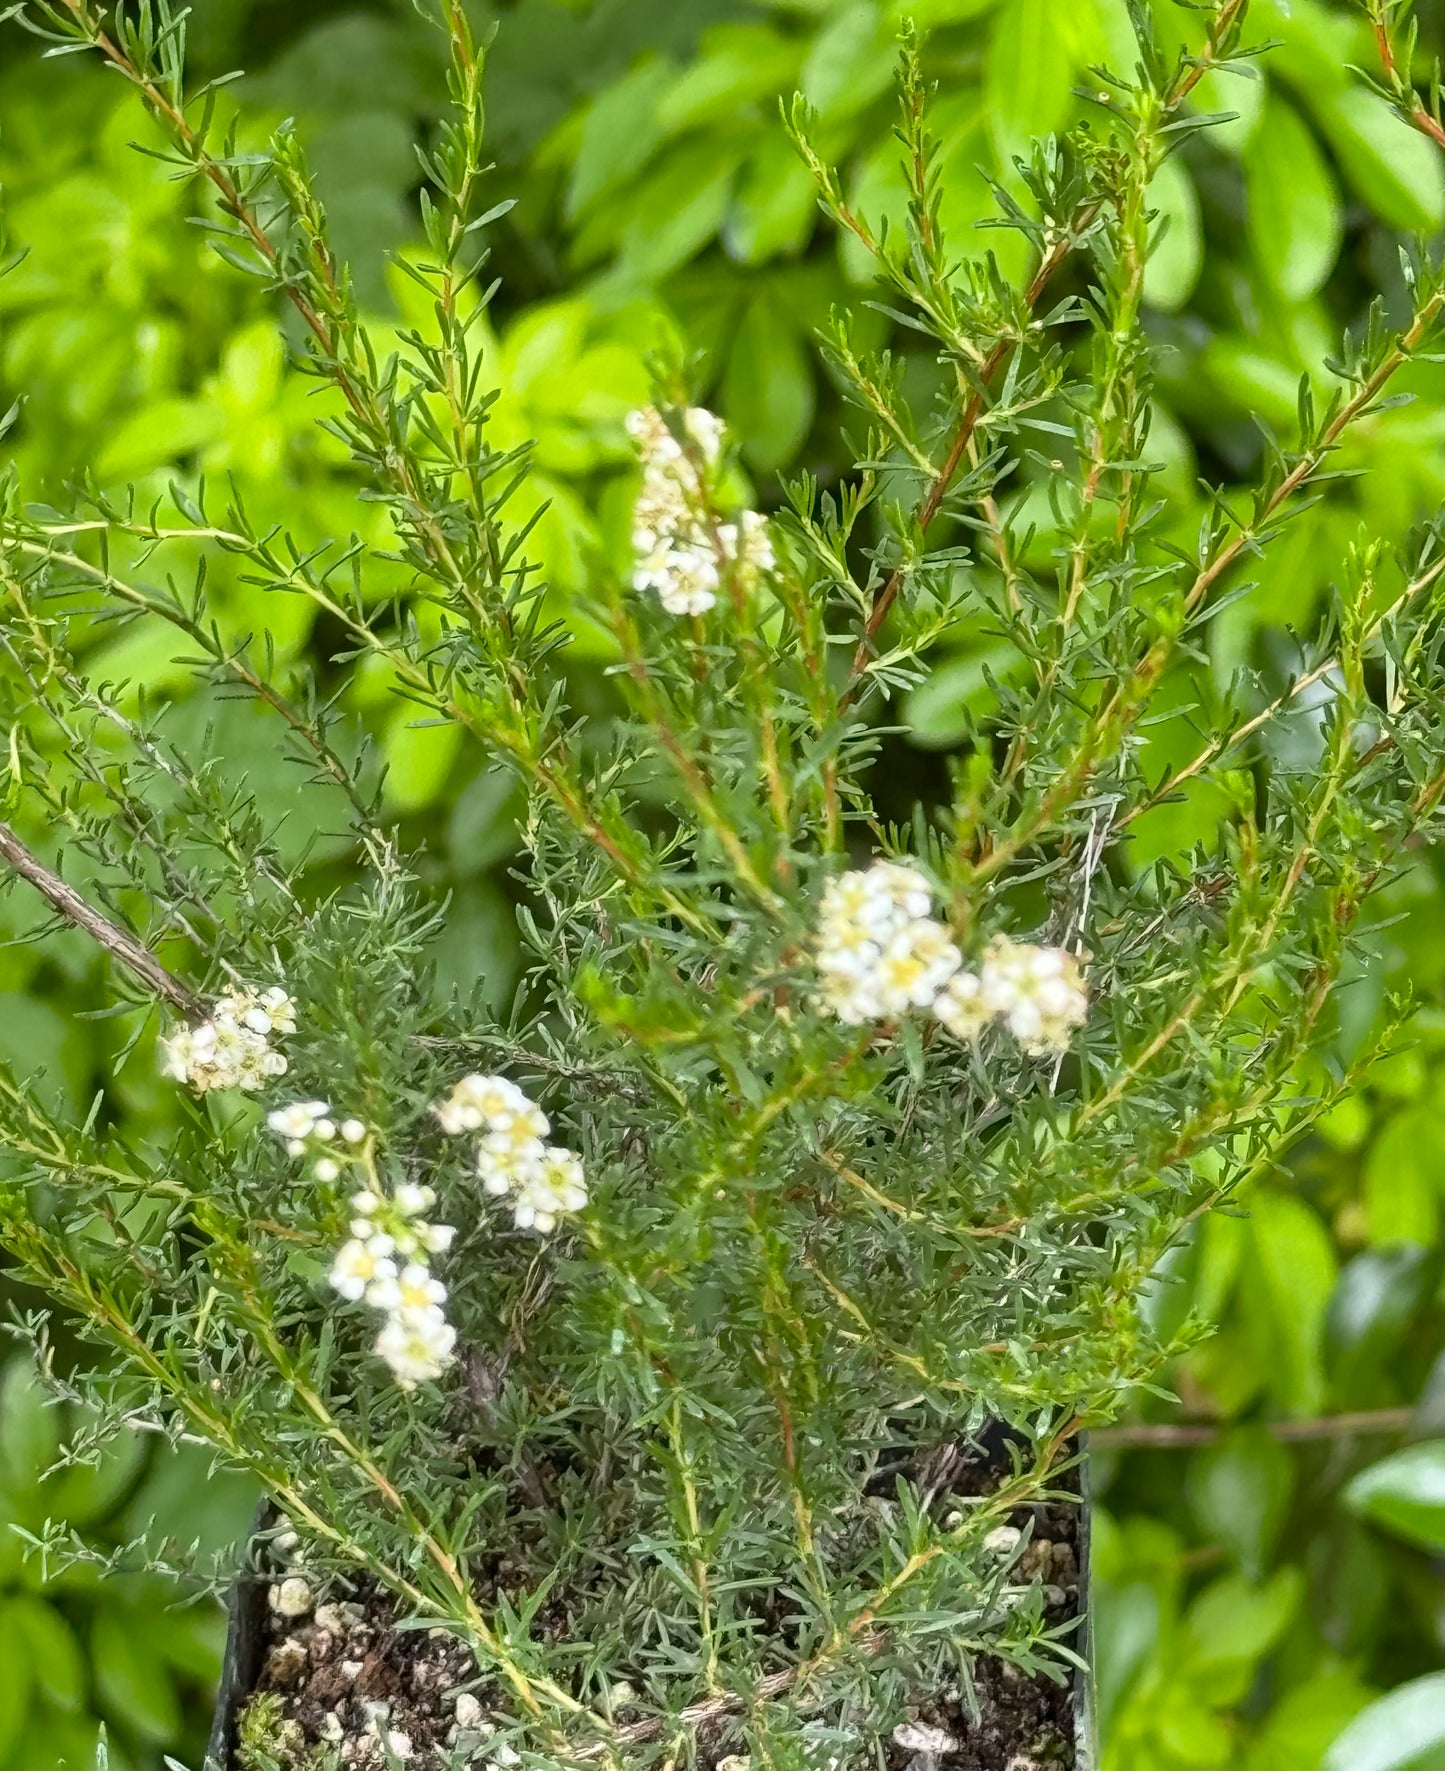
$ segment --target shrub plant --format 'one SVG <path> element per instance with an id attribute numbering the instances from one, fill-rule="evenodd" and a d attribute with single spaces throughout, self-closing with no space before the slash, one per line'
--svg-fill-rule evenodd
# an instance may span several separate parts
<path id="1" fill-rule="evenodd" d="M 69 511 L 34 506 L 7 483 L 2 535 L 12 791 L 65 837 L 67 879 L 5 826 L 0 853 L 57 914 L 113 956 L 119 1063 L 148 1063 L 159 1004 L 162 1067 L 193 1103 L 164 1147 L 119 1137 L 104 1096 L 77 1125 L 16 1074 L 0 1102 L 10 1162 L 0 1232 L 14 1263 L 121 1359 L 86 1385 L 103 1421 L 198 1436 L 265 1484 L 318 1571 L 368 1576 L 471 1649 L 501 1745 L 540 1765 L 693 1763 L 698 1732 L 759 1764 L 846 1763 L 886 1742 L 911 1697 L 963 1679 L 978 1652 L 1062 1668 L 1071 1650 L 987 1541 L 1002 1516 L 1061 1481 L 1083 1427 L 1110 1418 L 1196 1330 L 1164 1336 L 1140 1299 L 1187 1227 L 1265 1171 L 1355 1080 L 1324 1061 L 1331 987 L 1359 947 L 1368 898 L 1434 828 L 1445 779 L 1438 695 L 1440 532 L 1360 539 L 1285 691 L 1262 701 L 1251 678 L 1193 704 L 1169 693 L 1211 618 L 1328 480 L 1340 441 L 1390 402 L 1392 377 L 1433 348 L 1445 279 L 1429 252 L 1405 255 L 1407 304 L 1342 341 L 1327 398 L 1301 384 L 1294 435 L 1268 444 L 1259 487 L 1182 534 L 1149 447 L 1153 346 L 1140 320 L 1161 167 L 1212 119 L 1196 103 L 1203 78 L 1252 71 L 1244 0 L 1198 7 L 1183 50 L 1161 48 L 1152 7 L 1135 5 L 1133 64 L 1094 70 L 1089 123 L 1031 149 L 996 216 L 1029 260 L 1018 281 L 948 231 L 918 45 L 904 39 L 898 132 L 907 219 L 876 227 L 849 201 L 801 103 L 789 126 L 825 209 L 873 267 L 889 314 L 928 341 L 935 372 L 921 385 L 838 315 L 826 345 L 854 407 L 853 472 L 830 488 L 801 475 L 771 521 L 750 510 L 721 425 L 689 400 L 687 364 L 659 360 L 655 401 L 632 424 L 641 457 L 631 578 L 592 586 L 581 611 L 613 660 L 606 703 L 574 698 L 555 593 L 530 564 L 517 506 L 527 451 L 493 445 L 489 367 L 474 347 L 488 303 L 480 54 L 458 6 L 444 8 L 455 114 L 422 151 L 428 252 L 405 264 L 428 313 L 393 356 L 373 348 L 294 133 L 243 144 L 220 88 L 184 89 L 184 19 L 158 4 L 109 18 L 83 0 L 28 15 L 59 51 L 95 51 L 138 90 L 178 175 L 204 185 L 218 251 L 291 303 L 331 433 L 369 475 L 394 545 L 294 534 L 215 488 L 148 503 L 91 490 Z M 379 816 L 376 770 L 328 695 L 208 614 L 211 558 L 240 571 L 262 632 L 291 598 L 320 611 L 338 654 L 428 722 L 470 733 L 525 794 L 521 986 L 501 1013 L 435 991 L 426 956 L 442 922 Z M 302 814 L 365 845 L 366 885 L 320 896 L 232 778 L 174 740 L 166 707 L 78 668 L 74 651 L 104 622 L 169 623 L 208 683 L 257 700 L 307 782 Z M 948 783 L 903 823 L 881 812 L 895 707 L 939 645 L 981 629 L 992 644 Z M 1219 833 L 1182 864 L 1133 860 L 1151 819 L 1197 781 L 1218 791 Z M 1001 1417 L 1028 1447 L 998 1493 L 953 1505 L 949 1447 Z M 1378 14 L 1387 88 L 1420 128 L 1440 127 L 1398 72 L 1396 17 Z M 1178 766 L 1151 771 L 1144 736 L 1166 722 L 1193 735 Z M 1054 545 L 1036 545 L 1032 508 L 1049 509 Z"/>

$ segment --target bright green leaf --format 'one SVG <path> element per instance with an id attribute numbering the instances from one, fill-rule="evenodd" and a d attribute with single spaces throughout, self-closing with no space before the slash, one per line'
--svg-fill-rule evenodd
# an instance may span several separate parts
<path id="1" fill-rule="evenodd" d="M 1445 177 L 1438 150 L 1424 137 L 1395 116 L 1381 98 L 1352 83 L 1321 96 L 1315 108 L 1318 120 L 1357 196 L 1390 226 L 1405 231 L 1433 231 L 1445 223 Z"/>
<path id="2" fill-rule="evenodd" d="M 1288 101 L 1272 92 L 1245 159 L 1250 238 L 1255 260 L 1265 277 L 1287 298 L 1300 301 L 1319 289 L 1333 268 L 1343 235 L 1343 209 L 1335 181 L 1308 127 Z"/>
<path id="3" fill-rule="evenodd" d="M 1328 1771 L 1436 1771 L 1445 1760 L 1445 1671 L 1412 1680 L 1380 1698 L 1358 1715 L 1331 1745 L 1324 1761 Z"/>
<path id="4" fill-rule="evenodd" d="M 644 283 L 659 279 L 690 259 L 715 235 L 727 211 L 740 155 L 736 149 L 728 151 L 708 137 L 696 142 L 686 140 L 640 183 L 628 200 L 620 238 L 623 273 Z"/>
<path id="5" fill-rule="evenodd" d="M 1025 152 L 1031 139 L 1058 131 L 1069 115 L 1075 66 L 1074 25 L 1079 9 L 1073 0 L 1011 0 L 998 12 L 986 65 L 986 98 L 999 164 L 1007 168 L 1015 155 Z"/>
<path id="6" fill-rule="evenodd" d="M 601 197 L 618 188 L 642 169 L 664 136 L 656 111 L 659 99 L 675 77 L 675 69 L 664 60 L 648 57 L 598 95 L 588 110 L 581 127 L 576 158 L 566 196 L 567 216 L 573 219 Z"/>
<path id="7" fill-rule="evenodd" d="M 1328 1232 L 1316 1213 L 1294 1195 L 1270 1189 L 1256 1192 L 1250 1200 L 1251 1231 L 1241 1300 L 1258 1356 L 1279 1406 L 1301 1416 L 1317 1414 L 1325 1398 L 1322 1347 L 1324 1318 L 1336 1279 L 1336 1261 Z"/>
<path id="8" fill-rule="evenodd" d="M 10 1357 L 0 1378 L 0 1472 L 0 1480 L 15 1493 L 36 1487 L 45 1471 L 55 1462 L 62 1439 L 62 1415 L 37 1378 L 31 1358 L 22 1354 Z"/>
<path id="9" fill-rule="evenodd" d="M 1437 1179 L 1442 1132 L 1438 1118 L 1427 1109 L 1394 1115 L 1375 1139 L 1365 1163 L 1363 1183 L 1365 1213 L 1371 1242 L 1377 1245 L 1410 1243 L 1426 1249 L 1435 1243 L 1441 1206 Z"/>
<path id="10" fill-rule="evenodd" d="M 1168 313 L 1182 308 L 1197 285 L 1203 262 L 1203 235 L 1198 199 L 1192 179 L 1183 161 L 1177 155 L 1165 161 L 1149 186 L 1148 202 L 1158 215 L 1152 227 L 1153 245 L 1145 270 L 1144 293 L 1147 303 Z"/>
<path id="11" fill-rule="evenodd" d="M 818 34 L 802 68 L 800 86 L 808 102 L 830 121 L 852 114 L 888 88 L 892 84 L 895 56 L 876 6 L 868 0 L 859 0 L 841 7 Z"/>
<path id="12" fill-rule="evenodd" d="M 1361 1516 L 1405 1539 L 1434 1550 L 1445 1549 L 1445 1438 L 1408 1446 L 1357 1474 L 1343 1492 L 1344 1503 Z"/>
<path id="13" fill-rule="evenodd" d="M 1265 1584 L 1255 1586 L 1242 1575 L 1228 1574 L 1210 1584 L 1190 1606 L 1185 1620 L 1201 1661 L 1206 1664 L 1238 1660 L 1256 1662 L 1278 1643 L 1295 1615 L 1304 1593 L 1304 1577 L 1298 1568 L 1290 1566 L 1279 1569 Z"/>

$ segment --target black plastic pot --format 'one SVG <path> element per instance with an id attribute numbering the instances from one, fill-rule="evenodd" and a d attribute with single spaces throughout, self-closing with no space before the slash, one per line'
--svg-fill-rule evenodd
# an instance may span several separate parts
<path id="1" fill-rule="evenodd" d="M 216 1709 L 207 1748 L 204 1771 L 231 1771 L 240 1714 L 258 1682 L 265 1654 L 266 1584 L 254 1579 L 235 1582 L 228 1597 L 228 1627 Z"/>
<path id="2" fill-rule="evenodd" d="M 267 1584 L 255 1579 L 236 1582 L 228 1599 L 228 1629 L 216 1711 L 207 1750 L 205 1771 L 232 1771 L 239 1717 L 259 1678 L 265 1652 Z M 1087 1601 L 1090 1590 L 1092 1505 L 1087 1455 L 1077 1466 L 1080 1500 L 1077 1552 L 1082 1621 L 1072 1644 L 1086 1663 L 1073 1679 L 1075 1755 L 1075 1771 L 1096 1771 L 1098 1760 L 1093 1662 L 1092 1609 Z M 267 1521 L 267 1510 L 263 1508 L 252 1531 L 261 1529 Z"/>
<path id="3" fill-rule="evenodd" d="M 1080 1442 L 1084 1455 L 1077 1467 L 1080 1497 L 1080 1512 L 1077 1539 L 1081 1620 L 1073 1645 L 1085 1663 L 1074 1676 L 1075 1771 L 1095 1771 L 1098 1764 L 1097 1713 L 1094 1671 L 1093 1609 L 1091 1599 L 1092 1499 L 1086 1435 Z"/>

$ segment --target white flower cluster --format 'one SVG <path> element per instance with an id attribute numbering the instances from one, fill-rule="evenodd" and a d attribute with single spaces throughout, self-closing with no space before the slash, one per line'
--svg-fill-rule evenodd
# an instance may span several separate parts
<path id="1" fill-rule="evenodd" d="M 551 1130 L 548 1119 L 519 1086 L 502 1077 L 471 1074 L 458 1081 L 450 1096 L 433 1109 L 444 1131 L 452 1135 L 480 1132 L 476 1168 L 487 1193 L 495 1197 L 512 1196 L 514 1221 L 519 1228 L 551 1233 L 561 1216 L 581 1210 L 589 1198 L 582 1162 L 571 1150 L 544 1142 Z"/>
<path id="2" fill-rule="evenodd" d="M 289 1155 L 299 1158 L 310 1153 L 315 1155 L 313 1173 L 318 1180 L 329 1183 L 339 1177 L 342 1163 L 351 1152 L 343 1150 L 338 1154 L 326 1148 L 339 1138 L 342 1145 L 354 1148 L 366 1141 L 366 1126 L 359 1119 L 347 1118 L 338 1125 L 331 1117 L 328 1102 L 316 1100 L 294 1103 L 267 1114 L 267 1125 L 285 1144 Z"/>
<path id="3" fill-rule="evenodd" d="M 976 1038 L 991 1021 L 1003 1020 L 1025 1051 L 1033 1055 L 1063 1051 L 1087 1015 L 1087 1000 L 1078 960 L 1063 948 L 1020 944 L 1001 937 L 988 944 L 978 973 L 964 969 L 961 955 L 946 927 L 932 916 L 929 882 L 914 868 L 879 861 L 866 870 L 846 872 L 829 881 L 824 893 L 816 954 L 825 1006 L 847 1025 L 894 1019 L 914 1009 L 930 1010 L 959 1039 Z"/>
<path id="4" fill-rule="evenodd" d="M 456 1233 L 451 1225 L 429 1223 L 424 1216 L 436 1202 L 432 1188 L 405 1182 L 388 1196 L 372 1184 L 351 1197 L 351 1237 L 338 1252 L 329 1277 L 335 1290 L 352 1301 L 362 1300 L 383 1313 L 384 1321 L 373 1348 L 388 1365 L 403 1389 L 439 1376 L 451 1361 L 457 1333 L 445 1317 L 446 1287 L 430 1273 L 428 1257 L 448 1249 Z"/>
<path id="5" fill-rule="evenodd" d="M 740 569 L 750 577 L 773 568 L 775 558 L 763 516 L 745 509 L 736 523 L 710 524 L 707 518 L 706 486 L 695 462 L 655 407 L 631 412 L 626 423 L 643 460 L 644 474 L 634 513 L 634 589 L 655 591 L 664 609 L 675 615 L 700 615 L 714 606 L 724 570 Z M 723 435 L 722 420 L 704 408 L 688 408 L 682 416 L 683 430 L 708 468 L 718 459 Z"/>
<path id="6" fill-rule="evenodd" d="M 385 1317 L 374 1348 L 405 1389 L 440 1375 L 450 1362 L 456 1337 L 444 1314 L 447 1288 L 430 1274 L 429 1256 L 446 1251 L 455 1236 L 453 1227 L 425 1220 L 436 1199 L 430 1188 L 406 1182 L 388 1196 L 373 1179 L 367 1127 L 357 1118 L 333 1119 L 327 1101 L 297 1101 L 268 1115 L 268 1124 L 294 1158 L 311 1157 L 314 1177 L 325 1184 L 338 1180 L 345 1165 L 357 1165 L 368 1176 L 367 1185 L 351 1197 L 350 1237 L 338 1252 L 329 1275 L 332 1287 L 349 1301 L 365 1301 Z"/>
<path id="7" fill-rule="evenodd" d="M 992 1020 L 1003 1020 L 1024 1051 L 1032 1055 L 1057 1054 L 1067 1049 L 1072 1033 L 1087 1020 L 1088 999 L 1078 958 L 1061 947 L 1017 943 L 1001 936 L 988 944 L 978 973 L 958 972 L 933 1006 L 936 1016 L 959 1038 L 975 1038 Z"/>
<path id="8" fill-rule="evenodd" d="M 209 1018 L 194 1027 L 182 1026 L 162 1041 L 163 1073 L 200 1093 L 232 1087 L 254 1092 L 263 1088 L 269 1080 L 286 1072 L 288 1060 L 270 1044 L 273 1036 L 293 1033 L 296 1024 L 294 1000 L 281 988 L 274 987 L 264 990 L 229 988 L 217 1001 Z"/>
<path id="9" fill-rule="evenodd" d="M 849 871 L 830 880 L 824 891 L 817 955 L 826 1005 L 848 1025 L 898 1017 L 911 1009 L 929 1009 L 963 961 L 946 928 L 932 917 L 929 881 L 913 869 L 881 860 L 865 871 Z"/>

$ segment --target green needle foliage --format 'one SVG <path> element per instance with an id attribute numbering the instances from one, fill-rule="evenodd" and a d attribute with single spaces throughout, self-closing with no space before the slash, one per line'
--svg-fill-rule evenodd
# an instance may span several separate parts
<path id="1" fill-rule="evenodd" d="M 1276 541 L 1331 480 L 1337 447 L 1438 343 L 1445 267 L 1423 247 L 1402 257 L 1405 300 L 1341 341 L 1324 397 L 1302 382 L 1293 432 L 1268 439 L 1258 485 L 1183 533 L 1150 446 L 1154 352 L 1142 319 L 1146 271 L 1165 234 L 1149 193 L 1172 153 L 1215 120 L 1198 103 L 1205 76 L 1252 74 L 1246 1 L 1166 9 L 1136 1 L 1132 65 L 1092 70 L 1088 122 L 1030 149 L 995 218 L 1028 252 L 1023 277 L 948 230 L 920 47 L 904 36 L 898 132 L 907 219 L 885 230 L 851 207 L 805 103 L 788 120 L 824 208 L 874 267 L 883 311 L 928 343 L 932 376 L 908 379 L 841 313 L 826 344 L 853 411 L 852 472 L 836 487 L 795 479 L 753 569 L 738 558 L 737 485 L 687 412 L 688 365 L 659 361 L 657 402 L 717 597 L 681 615 L 627 583 L 595 582 L 580 612 L 613 664 L 605 706 L 574 701 L 554 592 L 531 563 L 518 502 L 528 451 L 496 443 L 481 334 L 491 292 L 480 55 L 459 5 L 444 5 L 453 113 L 423 150 L 425 253 L 403 261 L 429 316 L 385 355 L 363 322 L 294 131 L 253 143 L 220 85 L 186 90 L 185 19 L 162 0 L 109 15 L 86 0 L 18 11 L 60 53 L 96 53 L 137 90 L 222 257 L 288 303 L 325 424 L 388 513 L 390 545 L 282 530 L 237 496 L 179 487 L 155 506 L 84 489 L 68 511 L 35 506 L 10 476 L 0 509 L 10 807 L 64 848 L 68 885 L 0 826 L 0 854 L 114 958 L 117 1063 L 148 1063 L 156 1003 L 195 1026 L 230 989 L 284 985 L 298 1018 L 264 1105 L 319 1098 L 358 1127 L 354 1155 L 300 1169 L 243 1093 L 205 1095 L 163 1146 L 120 1135 L 107 1097 L 70 1124 L 26 1076 L 0 1078 L 0 1239 L 15 1265 L 119 1360 L 80 1382 L 103 1422 L 199 1437 L 263 1483 L 323 1567 L 370 1576 L 474 1650 L 487 1703 L 525 1764 L 643 1766 L 696 1763 L 698 1737 L 771 1766 L 850 1762 L 885 1741 L 910 1698 L 958 1681 L 979 1651 L 1063 1671 L 1070 1651 L 984 1543 L 1013 1506 L 1056 1489 L 1083 1428 L 1111 1419 L 1200 1328 L 1161 1333 L 1146 1282 L 1195 1221 L 1269 1168 L 1357 1079 L 1328 1063 L 1330 990 L 1364 944 L 1370 898 L 1436 830 L 1445 793 L 1443 529 L 1359 538 L 1286 689 L 1265 701 L 1252 677 L 1185 705 L 1173 689 L 1221 607 L 1269 575 Z M 318 611 L 336 654 L 411 710 L 472 736 L 522 793 L 522 984 L 499 1013 L 435 990 L 426 957 L 443 924 L 378 815 L 378 774 L 341 711 L 265 642 L 295 598 Z M 969 965 L 1005 939 L 1067 950 L 1085 963 L 1088 1023 L 1042 1055 L 994 1025 L 961 1039 L 922 1012 L 839 1019 L 822 1001 L 818 929 L 828 882 L 883 855 L 919 869 Z M 97 630 L 166 622 L 205 681 L 259 703 L 298 769 L 302 816 L 364 850 L 366 883 L 327 896 L 206 749 L 177 745 L 168 708 L 75 662 Z M 326 1272 L 349 1233 L 358 1166 L 379 1193 L 425 1185 L 459 1236 L 439 1261 L 457 1357 L 409 1390 L 370 1352 L 375 1323 L 328 1292 Z M 584 1167 L 588 1200 L 545 1235 L 512 1224 L 433 1109 L 479 1070 L 522 1084 Z M 900 828 L 874 810 L 899 703 L 939 647 L 983 629 L 993 648 L 945 790 Z M 939 1448 L 999 1417 L 1028 1445 L 1001 1491 L 957 1513 L 939 1476 Z M 1218 790 L 1219 830 L 1188 857 L 1133 864 L 1150 822 L 1193 782 Z M 1438 131 L 1435 96 L 1416 97 L 1400 8 L 1377 8 L 1381 89 L 1416 128 Z M 207 608 L 212 561 L 248 586 L 252 632 L 224 631 Z M 1144 740 L 1162 726 L 1192 733 L 1182 764 L 1149 770 Z M 625 1679 L 638 1708 L 620 1720 L 610 1694 Z"/>

